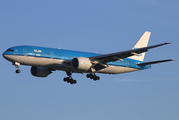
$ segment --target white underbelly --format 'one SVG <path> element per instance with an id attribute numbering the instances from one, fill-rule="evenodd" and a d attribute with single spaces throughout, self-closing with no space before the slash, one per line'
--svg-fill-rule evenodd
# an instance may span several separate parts
<path id="1" fill-rule="evenodd" d="M 97 72 L 100 73 L 113 74 L 117 74 L 129 72 L 136 71 L 140 70 L 138 69 L 132 68 L 119 66 L 115 66 L 109 65 L 109 67 L 103 69 Z"/>

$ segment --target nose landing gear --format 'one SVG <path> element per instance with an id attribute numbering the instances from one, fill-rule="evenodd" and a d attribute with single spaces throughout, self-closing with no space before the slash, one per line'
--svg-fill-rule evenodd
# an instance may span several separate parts
<path id="1" fill-rule="evenodd" d="M 15 62 L 13 62 L 12 65 L 13 65 L 18 69 L 14 72 L 19 73 L 21 72 L 19 68 L 20 64 L 21 63 Z"/>

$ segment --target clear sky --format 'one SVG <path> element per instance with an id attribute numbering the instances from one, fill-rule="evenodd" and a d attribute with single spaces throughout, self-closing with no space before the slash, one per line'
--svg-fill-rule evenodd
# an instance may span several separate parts
<path id="1" fill-rule="evenodd" d="M 177 61 L 153 65 L 151 69 L 136 72 L 114 75 L 96 74 L 101 77 L 100 81 L 94 81 L 86 78 L 86 75 L 77 74 L 73 74 L 73 78 L 79 82 L 75 85 L 64 83 L 62 78 L 66 77 L 66 73 L 62 71 L 57 71 L 45 78 L 41 78 L 33 77 L 30 72 L 30 66 L 20 66 L 21 72 L 18 76 L 15 72 L 16 68 L 11 63 L 7 61 L 1 56 L 0 62 L 0 120 L 179 120 L 179 57 L 178 53 L 179 49 L 179 0 L 127 0 L 123 1 L 117 0 L 92 0 L 88 1 L 84 0 L 32 0 L 28 1 L 22 0 L 0 0 L 0 53 L 2 54 L 7 48 L 18 45 L 32 45 L 56 48 L 59 48 L 82 51 L 104 53 L 109 53 L 122 51 L 131 49 L 145 31 L 152 31 L 149 45 L 153 45 L 165 42 L 172 42 L 172 44 L 153 49 L 146 53 L 145 61 L 168 59 L 173 58 Z"/>

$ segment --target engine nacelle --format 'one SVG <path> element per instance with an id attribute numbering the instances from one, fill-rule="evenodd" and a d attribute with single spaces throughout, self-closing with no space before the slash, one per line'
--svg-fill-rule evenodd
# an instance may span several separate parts
<path id="1" fill-rule="evenodd" d="M 40 67 L 32 66 L 31 69 L 31 74 L 36 77 L 46 77 L 50 74 L 52 73 L 50 69 L 44 67 Z"/>
<path id="2" fill-rule="evenodd" d="M 86 71 L 90 69 L 92 65 L 91 61 L 88 59 L 90 58 L 78 57 L 77 58 L 73 58 L 72 62 L 72 66 L 74 69 L 85 70 L 86 70 Z"/>

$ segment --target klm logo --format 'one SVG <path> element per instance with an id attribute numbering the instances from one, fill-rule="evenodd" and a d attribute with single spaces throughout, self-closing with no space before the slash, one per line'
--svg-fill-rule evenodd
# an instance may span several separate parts
<path id="1" fill-rule="evenodd" d="M 142 56 L 142 53 L 138 54 L 141 56 Z M 133 49 L 139 49 L 137 48 L 133 47 L 135 48 Z"/>

